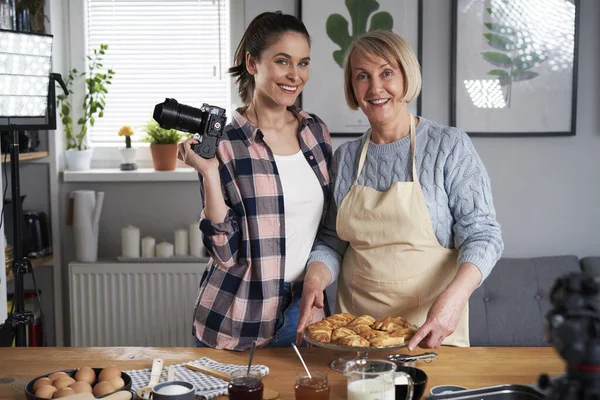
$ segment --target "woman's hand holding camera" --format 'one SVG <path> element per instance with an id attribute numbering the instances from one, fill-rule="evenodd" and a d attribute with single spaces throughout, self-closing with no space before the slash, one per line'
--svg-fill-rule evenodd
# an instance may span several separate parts
<path id="1" fill-rule="evenodd" d="M 199 172 L 206 178 L 215 173 L 218 175 L 218 171 L 219 163 L 217 158 L 206 159 L 195 153 L 191 146 L 199 143 L 197 139 L 191 138 L 179 143 L 178 144 L 178 153 L 177 158 L 182 161 L 187 165 L 195 169 Z"/>

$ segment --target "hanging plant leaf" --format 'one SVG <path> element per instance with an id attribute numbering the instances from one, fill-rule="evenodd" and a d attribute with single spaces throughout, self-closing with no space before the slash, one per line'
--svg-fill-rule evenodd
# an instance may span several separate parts
<path id="1" fill-rule="evenodd" d="M 536 72 L 527 70 L 517 70 L 517 74 L 513 74 L 513 80 L 515 81 L 519 81 L 530 80 L 540 75 Z"/>
<path id="2" fill-rule="evenodd" d="M 496 69 L 488 71 L 488 75 L 497 76 L 509 76 L 509 74 L 507 71 L 498 69 Z"/>
<path id="3" fill-rule="evenodd" d="M 483 36 L 488 40 L 488 44 L 492 47 L 499 50 L 505 51 L 509 51 L 515 49 L 515 42 L 509 38 L 505 36 L 491 33 L 487 33 Z"/>
<path id="4" fill-rule="evenodd" d="M 481 53 L 485 60 L 494 65 L 499 67 L 506 68 L 512 67 L 513 63 L 510 57 L 502 53 L 494 52 L 483 52 Z"/>
<path id="5" fill-rule="evenodd" d="M 497 33 L 505 35 L 513 35 L 515 34 L 515 30 L 505 25 L 500 24 L 498 23 L 488 22 L 483 24 L 491 31 L 495 33 Z"/>

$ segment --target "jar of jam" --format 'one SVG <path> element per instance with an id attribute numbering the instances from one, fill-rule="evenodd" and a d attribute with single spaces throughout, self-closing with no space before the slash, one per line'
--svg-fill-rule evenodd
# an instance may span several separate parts
<path id="1" fill-rule="evenodd" d="M 246 369 L 233 371 L 231 374 L 231 379 L 228 388 L 228 393 L 230 400 L 263 400 L 263 391 L 264 387 L 262 381 L 261 373 L 251 370 L 248 374 Z"/>
<path id="2" fill-rule="evenodd" d="M 310 377 L 304 373 L 298 373 L 295 386 L 295 400 L 329 400 L 330 388 L 328 381 L 326 372 L 318 371 L 312 372 Z"/>

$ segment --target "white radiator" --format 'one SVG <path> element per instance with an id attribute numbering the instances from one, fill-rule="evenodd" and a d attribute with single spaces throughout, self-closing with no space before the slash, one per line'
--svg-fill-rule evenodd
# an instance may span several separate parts
<path id="1" fill-rule="evenodd" d="M 193 346 L 194 342 L 192 334 L 193 308 L 202 274 L 206 267 L 206 263 L 69 263 L 69 274 L 71 346 L 137 346 L 178 347 Z"/>

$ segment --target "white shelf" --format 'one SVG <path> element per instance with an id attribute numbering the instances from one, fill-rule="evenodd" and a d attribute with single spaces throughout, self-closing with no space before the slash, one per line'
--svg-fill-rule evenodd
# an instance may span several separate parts
<path id="1" fill-rule="evenodd" d="M 73 171 L 67 170 L 62 173 L 64 182 L 146 182 L 169 181 L 198 181 L 198 175 L 197 171 L 191 168 L 178 168 L 172 171 L 157 171 L 152 168 L 142 168 L 132 171 L 122 171 L 117 168 L 94 168 L 84 171 Z"/>

